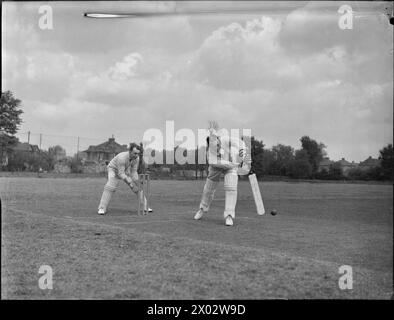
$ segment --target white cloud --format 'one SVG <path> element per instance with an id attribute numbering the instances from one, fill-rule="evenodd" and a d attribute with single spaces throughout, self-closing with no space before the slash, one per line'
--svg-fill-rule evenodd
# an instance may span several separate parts
<path id="1" fill-rule="evenodd" d="M 216 30 L 204 41 L 195 55 L 191 57 L 185 68 L 185 73 L 192 79 L 211 85 L 219 89 L 234 90 L 255 90 L 261 88 L 281 91 L 296 87 L 308 85 L 317 81 L 327 81 L 342 80 L 349 72 L 349 62 L 351 58 L 345 48 L 337 45 L 304 57 L 294 56 L 292 52 L 281 46 L 278 42 L 282 27 L 282 20 L 264 17 L 246 22 L 244 26 L 234 23 Z"/>
<path id="2" fill-rule="evenodd" d="M 137 75 L 137 70 L 142 60 L 142 56 L 138 53 L 132 53 L 124 57 L 123 61 L 119 62 L 116 63 L 114 67 L 111 67 L 109 71 L 109 75 L 112 79 L 117 80 L 123 81 L 128 79 Z"/>
<path id="3" fill-rule="evenodd" d="M 232 128 L 251 128 L 253 133 L 268 145 L 283 143 L 299 148 L 299 139 L 304 133 L 328 145 L 329 156 L 340 155 L 358 160 L 374 153 L 392 138 L 392 56 L 388 53 L 392 40 L 392 29 L 372 19 L 359 20 L 356 30 L 345 33 L 337 27 L 337 21 L 331 13 L 324 15 L 325 19 L 321 20 L 321 12 L 309 4 L 305 7 L 286 16 L 260 17 L 256 19 L 229 19 L 176 17 L 172 18 L 100 21 L 85 19 L 76 15 L 82 9 L 63 2 L 59 8 L 53 33 L 37 31 L 35 3 L 27 5 L 8 17 L 5 47 L 3 51 L 3 86 L 14 91 L 17 97 L 22 99 L 25 111 L 23 127 L 27 130 L 42 127 L 60 134 L 94 136 L 122 135 L 124 143 L 131 139 L 139 141 L 144 130 L 152 127 L 163 128 L 166 120 L 174 120 L 177 127 L 203 128 L 210 119 L 217 119 L 222 126 Z"/>
<path id="4" fill-rule="evenodd" d="M 76 72 L 75 58 L 71 54 L 65 53 L 53 52 L 37 50 L 38 51 L 24 52 L 17 55 L 7 52 L 5 58 L 7 63 L 3 65 L 4 69 L 4 77 L 5 85 L 9 90 L 14 90 L 16 95 L 24 99 L 48 101 L 54 102 L 59 101 L 70 94 L 70 85 Z"/>

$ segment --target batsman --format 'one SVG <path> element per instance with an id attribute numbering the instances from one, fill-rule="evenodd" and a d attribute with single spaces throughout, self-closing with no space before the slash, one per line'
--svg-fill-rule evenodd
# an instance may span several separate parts
<path id="1" fill-rule="evenodd" d="M 199 209 L 193 219 L 199 220 L 207 213 L 214 198 L 214 195 L 222 174 L 224 175 L 225 204 L 224 211 L 224 215 L 225 225 L 232 226 L 235 218 L 235 210 L 237 198 L 238 175 L 244 175 L 250 172 L 251 160 L 247 156 L 246 147 L 244 141 L 236 137 L 231 137 L 219 130 L 216 122 L 211 122 L 209 129 L 209 137 L 207 138 L 208 148 L 208 176 L 204 187 Z"/>
<path id="2" fill-rule="evenodd" d="M 130 143 L 128 151 L 120 153 L 113 158 L 107 166 L 108 176 L 107 183 L 105 184 L 98 210 L 98 214 L 102 215 L 106 214 L 109 203 L 113 195 L 117 188 L 119 181 L 123 180 L 138 197 L 140 194 L 140 186 L 138 182 L 138 168 L 140 160 L 141 149 L 139 145 L 135 143 Z M 142 198 L 144 203 L 144 212 L 152 212 L 152 209 L 147 207 L 147 201 L 145 195 L 142 194 Z"/>

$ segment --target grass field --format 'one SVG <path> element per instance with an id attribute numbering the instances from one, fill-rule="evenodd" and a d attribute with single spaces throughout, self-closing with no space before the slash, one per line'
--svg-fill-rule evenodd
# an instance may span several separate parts
<path id="1" fill-rule="evenodd" d="M 391 299 L 393 290 L 393 185 L 314 183 L 263 182 L 260 185 L 267 212 L 275 208 L 278 212 L 277 216 L 256 214 L 249 184 L 245 181 L 240 181 L 235 226 L 226 228 L 223 219 L 224 194 L 222 184 L 217 192 L 210 213 L 199 222 L 192 219 L 199 202 L 204 181 L 152 181 L 152 206 L 155 211 L 147 216 L 137 216 L 136 198 L 123 183 L 115 193 L 106 216 L 97 216 L 97 207 L 106 178 L 65 179 L 45 178 L 6 178 L 0 178 L 0 188 L 2 203 L 2 284 L 1 293 L 3 299 L 314 299 Z M 338 270 L 341 265 L 350 265 L 353 269 L 353 290 L 340 290 L 338 284 L 340 275 Z M 53 270 L 53 290 L 41 290 L 38 285 L 40 265 L 50 265 Z"/>

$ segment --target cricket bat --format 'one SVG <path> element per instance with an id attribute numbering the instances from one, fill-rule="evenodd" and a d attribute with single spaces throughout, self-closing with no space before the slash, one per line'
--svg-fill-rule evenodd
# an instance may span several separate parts
<path id="1" fill-rule="evenodd" d="M 248 176 L 251 186 L 254 199 L 257 211 L 257 212 L 259 215 L 263 215 L 265 212 L 265 210 L 262 198 L 256 175 L 253 173 Z"/>

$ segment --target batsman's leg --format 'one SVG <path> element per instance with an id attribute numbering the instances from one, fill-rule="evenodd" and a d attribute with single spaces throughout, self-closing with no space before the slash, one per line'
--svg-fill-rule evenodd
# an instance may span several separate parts
<path id="1" fill-rule="evenodd" d="M 98 210 L 99 210 L 98 214 L 105 214 L 107 210 L 108 205 L 111 199 L 113 194 L 116 190 L 119 181 L 116 177 L 115 172 L 109 168 L 108 173 L 108 179 L 103 191 Z"/>
<path id="2" fill-rule="evenodd" d="M 214 168 L 214 167 L 210 166 L 208 176 L 206 182 L 204 186 L 203 192 L 199 208 L 193 219 L 197 220 L 201 219 L 203 214 L 208 211 L 212 202 L 213 201 L 215 192 L 219 182 L 220 178 L 221 171 Z"/>
<path id="3" fill-rule="evenodd" d="M 208 170 L 208 174 L 206 182 L 204 186 L 202 197 L 200 204 L 200 209 L 203 209 L 203 211 L 208 211 L 212 202 L 213 201 L 215 192 L 220 180 L 220 178 L 222 171 L 212 166 L 209 166 Z"/>
<path id="4" fill-rule="evenodd" d="M 224 179 L 225 201 L 224 217 L 226 220 L 226 225 L 231 225 L 233 224 L 233 220 L 235 217 L 235 210 L 237 199 L 237 190 L 238 176 L 235 170 L 231 170 L 225 174 Z"/>

